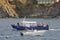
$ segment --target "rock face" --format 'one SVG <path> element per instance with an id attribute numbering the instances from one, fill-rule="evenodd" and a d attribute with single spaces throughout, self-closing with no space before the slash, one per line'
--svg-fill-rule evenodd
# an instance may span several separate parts
<path id="1" fill-rule="evenodd" d="M 27 11 L 30 10 L 30 8 L 32 8 L 32 6 L 29 6 L 31 7 L 29 8 L 28 9 L 26 5 L 27 3 L 31 5 L 30 3 L 31 3 L 31 0 L 0 0 L 0 5 L 4 8 L 2 9 L 6 9 L 5 10 L 9 16 L 10 17 L 17 17 L 18 18 L 23 15 L 24 17 L 24 15 L 29 13 L 30 12 L 32 11 Z M 1 17 L 3 15 L 2 13 Z M 17 9 L 17 7 L 18 7 L 18 8 Z M 25 7 L 26 7 L 26 8 L 25 9 Z M 19 8 L 20 8 L 20 9 L 19 10 Z M 1 9 L 1 11 L 2 11 L 2 10 Z M 8 16 L 7 15 L 7 17 L 8 17 Z M 27 10 L 26 10 L 26 9 L 27 9 Z"/>
<path id="2" fill-rule="evenodd" d="M 1 7 L 0 8 L 0 18 L 2 18 L 9 17 L 9 16 L 6 10 Z"/>
<path id="3" fill-rule="evenodd" d="M 18 17 L 18 15 L 12 7 L 14 5 L 10 5 L 9 0 L 0 0 L 0 4 L 2 5 L 3 9 L 5 9 L 5 10 L 8 14 L 10 17 Z M 12 1 L 13 1 L 14 0 L 12 0 Z"/>
<path id="4" fill-rule="evenodd" d="M 54 18 L 60 16 L 60 2 L 56 3 L 48 7 L 43 7 L 43 9 L 39 8 L 34 8 L 33 12 L 34 10 L 34 13 L 29 16 L 33 17 L 37 17 L 42 18 L 40 17 L 45 18 Z"/>
<path id="5" fill-rule="evenodd" d="M 48 9 L 48 16 L 50 16 L 55 17 L 60 16 L 60 3 L 59 2 L 54 4 L 49 8 Z"/>
<path id="6" fill-rule="evenodd" d="M 52 5 L 50 7 L 43 7 L 43 8 L 36 7 L 36 5 L 35 4 L 36 4 L 36 0 L 0 0 L 0 17 L 4 17 L 5 18 L 5 17 L 16 17 L 16 18 L 19 18 L 19 17 L 24 17 L 24 16 L 27 16 L 27 17 L 39 17 L 40 18 L 40 17 L 45 17 L 46 18 L 46 17 L 57 17 L 57 16 L 60 16 L 60 2 L 56 3 Z M 35 2 L 34 1 L 35 1 Z M 34 3 L 33 3 L 34 2 Z M 34 3 L 35 3 L 35 4 Z"/>
<path id="7" fill-rule="evenodd" d="M 19 0 L 22 4 L 26 4 L 27 2 L 27 0 Z"/>

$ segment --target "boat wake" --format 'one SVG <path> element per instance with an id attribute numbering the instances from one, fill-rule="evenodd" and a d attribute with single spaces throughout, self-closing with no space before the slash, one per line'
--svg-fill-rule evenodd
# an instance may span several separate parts
<path id="1" fill-rule="evenodd" d="M 49 31 L 60 31 L 60 29 L 49 29 Z"/>
<path id="2" fill-rule="evenodd" d="M 16 37 L 20 37 L 20 35 L 3 35 L 5 36 L 0 36 L 0 38 L 5 38 Z"/>

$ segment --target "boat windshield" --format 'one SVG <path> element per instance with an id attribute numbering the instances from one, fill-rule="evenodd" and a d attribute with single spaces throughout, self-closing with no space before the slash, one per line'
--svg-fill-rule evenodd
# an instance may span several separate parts
<path id="1" fill-rule="evenodd" d="M 25 21 L 20 24 L 23 26 L 27 26 L 28 27 L 33 26 L 37 26 L 37 22 L 33 21 Z"/>

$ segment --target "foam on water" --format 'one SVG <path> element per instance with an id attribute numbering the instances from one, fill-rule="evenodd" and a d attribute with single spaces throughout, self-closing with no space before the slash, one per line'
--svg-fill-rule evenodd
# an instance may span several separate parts
<path id="1" fill-rule="evenodd" d="M 60 31 L 60 29 L 49 29 L 49 31 Z"/>

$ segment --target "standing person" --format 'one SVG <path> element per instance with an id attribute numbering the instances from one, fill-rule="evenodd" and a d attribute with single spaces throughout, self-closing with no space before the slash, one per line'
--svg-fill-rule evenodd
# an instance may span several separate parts
<path id="1" fill-rule="evenodd" d="M 17 26 L 19 26 L 19 23 L 17 23 Z"/>

